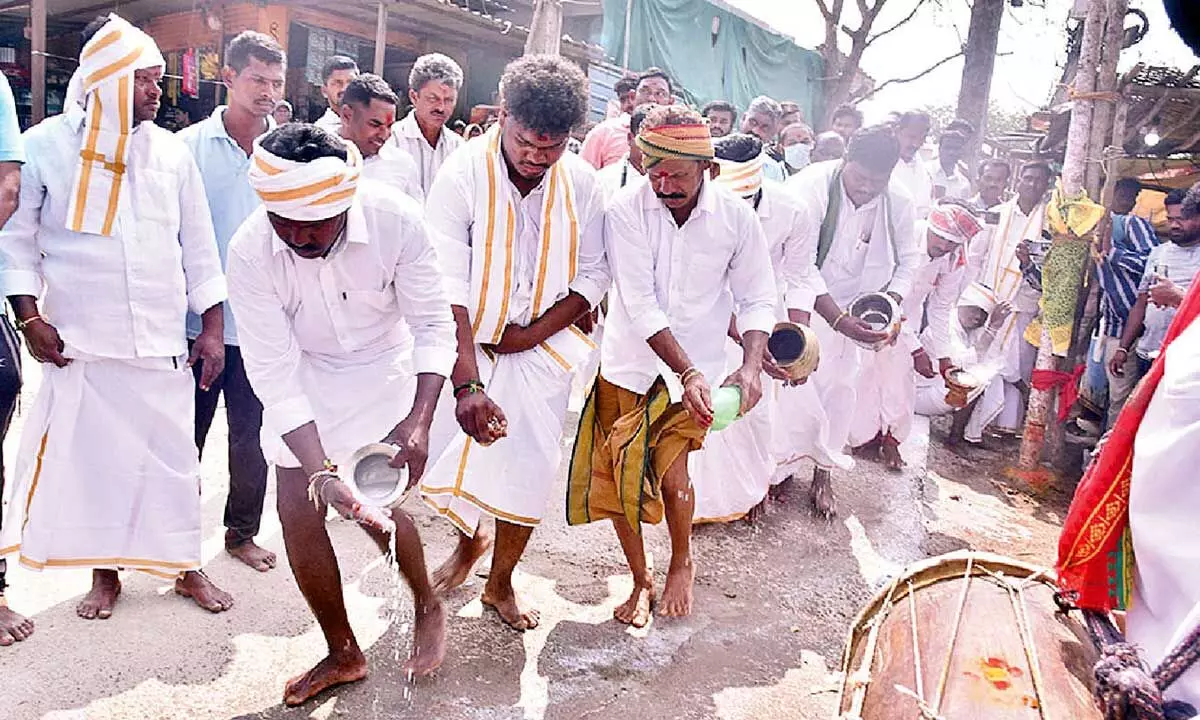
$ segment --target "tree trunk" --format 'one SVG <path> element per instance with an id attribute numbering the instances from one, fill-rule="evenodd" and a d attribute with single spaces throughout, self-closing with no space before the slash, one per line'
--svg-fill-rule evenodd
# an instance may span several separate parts
<path id="1" fill-rule="evenodd" d="M 558 55 L 560 51 L 563 17 L 561 0 L 534 0 L 534 7 L 530 30 L 524 49 L 524 55 L 533 55 L 537 54 Z"/>
<path id="2" fill-rule="evenodd" d="M 1090 0 L 1083 33 L 1079 65 L 1074 84 L 1074 90 L 1077 96 L 1073 104 L 1063 169 L 1062 183 L 1067 196 L 1077 194 L 1084 186 L 1094 103 L 1088 96 L 1096 89 L 1096 73 L 1100 58 L 1107 7 L 1106 0 Z M 1033 389 L 1030 394 L 1019 458 L 1020 467 L 1027 470 L 1039 467 L 1045 442 L 1047 423 L 1053 403 L 1050 392 Z M 1041 339 L 1035 368 L 1039 370 L 1056 370 L 1057 361 L 1053 353 L 1048 329 L 1043 322 Z"/>
<path id="3" fill-rule="evenodd" d="M 969 139 L 968 159 L 973 175 L 976 165 L 981 141 L 986 136 L 987 114 L 999 36 L 1006 0 L 976 0 L 972 9 L 971 17 L 965 51 L 965 61 L 957 107 L 957 117 L 967 120 L 976 128 L 976 135 Z"/>

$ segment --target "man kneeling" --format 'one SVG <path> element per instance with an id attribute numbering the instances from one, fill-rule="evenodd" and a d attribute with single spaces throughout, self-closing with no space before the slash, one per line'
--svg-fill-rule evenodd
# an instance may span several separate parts
<path id="1" fill-rule="evenodd" d="M 648 623 L 655 592 L 641 536 L 641 522 L 659 523 L 665 512 L 671 537 L 672 557 L 660 608 L 662 616 L 684 616 L 690 614 L 695 573 L 690 554 L 690 535 L 695 503 L 687 468 L 687 454 L 700 448 L 714 415 L 710 385 L 722 381 L 741 390 L 741 415 L 753 408 L 762 396 L 761 376 L 768 331 L 774 326 L 775 280 L 762 227 L 749 204 L 706 179 L 714 153 L 707 126 L 697 113 L 680 105 L 656 108 L 647 115 L 637 136 L 649 181 L 628 186 L 615 195 L 606 220 L 608 250 L 619 301 L 611 302 L 601 353 L 600 375 L 583 413 L 572 462 L 568 493 L 568 521 L 577 524 L 611 518 L 633 575 L 634 590 L 629 600 L 613 613 L 618 620 L 639 627 Z M 733 314 L 742 333 L 743 365 L 725 378 L 725 342 Z"/>
<path id="2" fill-rule="evenodd" d="M 415 608 L 414 649 L 405 669 L 421 676 L 438 668 L 444 655 L 444 606 L 431 590 L 418 531 L 405 513 L 361 506 L 338 476 L 337 466 L 363 445 L 382 439 L 400 448 L 392 467 L 407 467 L 410 488 L 422 476 L 428 451 L 428 432 L 439 392 L 456 359 L 454 325 L 418 205 L 408 197 L 365 180 L 359 187 L 362 159 L 354 145 L 309 124 L 288 124 L 261 138 L 255 145 L 249 180 L 265 204 L 247 219 L 230 243 L 228 277 L 248 376 L 264 407 L 264 454 L 276 466 L 278 506 L 288 558 L 295 577 L 327 640 L 330 655 L 314 668 L 286 684 L 285 703 L 297 706 L 328 687 L 365 678 L 367 664 L 348 623 L 336 558 L 325 527 L 326 503 L 362 524 L 381 549 L 387 551 L 390 531 L 395 533 L 395 558 L 413 593 Z M 406 319 L 414 341 L 406 341 L 400 320 Z"/>

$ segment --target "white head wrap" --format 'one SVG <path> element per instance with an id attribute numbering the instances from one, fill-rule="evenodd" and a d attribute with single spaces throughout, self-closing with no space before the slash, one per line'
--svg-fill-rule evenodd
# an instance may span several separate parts
<path id="1" fill-rule="evenodd" d="M 353 143 L 345 142 L 348 157 L 346 161 L 334 156 L 323 157 L 309 162 L 297 162 L 278 157 L 261 146 L 261 138 L 254 143 L 253 158 L 249 172 L 249 181 L 268 211 L 286 218 L 303 222 L 325 220 L 339 215 L 351 207 L 362 169 L 361 153 Z"/>
<path id="2" fill-rule="evenodd" d="M 84 131 L 67 214 L 67 227 L 72 231 L 111 236 L 116 215 L 129 153 L 129 136 L 134 128 L 133 95 L 135 70 L 165 66 L 164 59 L 152 38 L 117 15 L 110 14 L 109 19 L 82 49 L 79 64 L 69 83 L 66 98 L 67 107 L 75 104 L 85 109 Z"/>

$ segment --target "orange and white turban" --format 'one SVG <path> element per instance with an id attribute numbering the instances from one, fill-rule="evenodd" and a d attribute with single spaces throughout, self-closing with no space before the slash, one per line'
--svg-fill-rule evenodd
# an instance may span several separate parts
<path id="1" fill-rule="evenodd" d="M 82 49 L 79 64 L 69 83 L 65 100 L 67 108 L 77 104 L 85 110 L 84 130 L 67 213 L 67 228 L 76 232 L 112 236 L 121 194 L 124 189 L 131 134 L 134 128 L 133 95 L 134 74 L 136 70 L 165 66 L 164 59 L 152 38 L 117 15 L 110 14 L 109 19 Z"/>
<path id="2" fill-rule="evenodd" d="M 715 161 L 720 168 L 720 172 L 715 180 L 719 184 L 724 186 L 740 197 L 749 198 L 755 197 L 762 188 L 764 160 L 761 154 L 748 161 L 740 162 L 716 158 Z"/>
<path id="3" fill-rule="evenodd" d="M 655 127 L 641 126 L 636 142 L 644 156 L 643 165 L 647 170 L 663 160 L 676 159 L 699 161 L 713 160 L 714 156 L 714 148 L 710 132 L 707 124 L 666 124 Z"/>
<path id="4" fill-rule="evenodd" d="M 928 228 L 937 235 L 949 241 L 960 245 L 970 241 L 983 229 L 983 225 L 975 215 L 965 208 L 956 204 L 946 203 L 935 206 L 931 211 L 928 217 Z"/>
<path id="5" fill-rule="evenodd" d="M 308 162 L 291 161 L 277 156 L 262 147 L 261 138 L 254 143 L 253 158 L 249 172 L 249 182 L 269 212 L 293 220 L 304 222 L 325 220 L 339 215 L 351 207 L 360 177 L 363 161 L 360 153 L 353 143 L 346 142 L 347 160 L 331 156 L 319 158 Z"/>

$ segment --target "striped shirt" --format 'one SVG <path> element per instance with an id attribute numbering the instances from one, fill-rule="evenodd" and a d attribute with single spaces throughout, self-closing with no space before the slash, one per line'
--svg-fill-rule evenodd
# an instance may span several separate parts
<path id="1" fill-rule="evenodd" d="M 1138 216 L 1113 214 L 1112 219 L 1112 247 L 1100 265 L 1098 275 L 1103 295 L 1102 308 L 1106 336 L 1121 338 L 1131 308 L 1136 301 L 1139 287 L 1150 251 L 1159 243 L 1151 222 Z"/>

